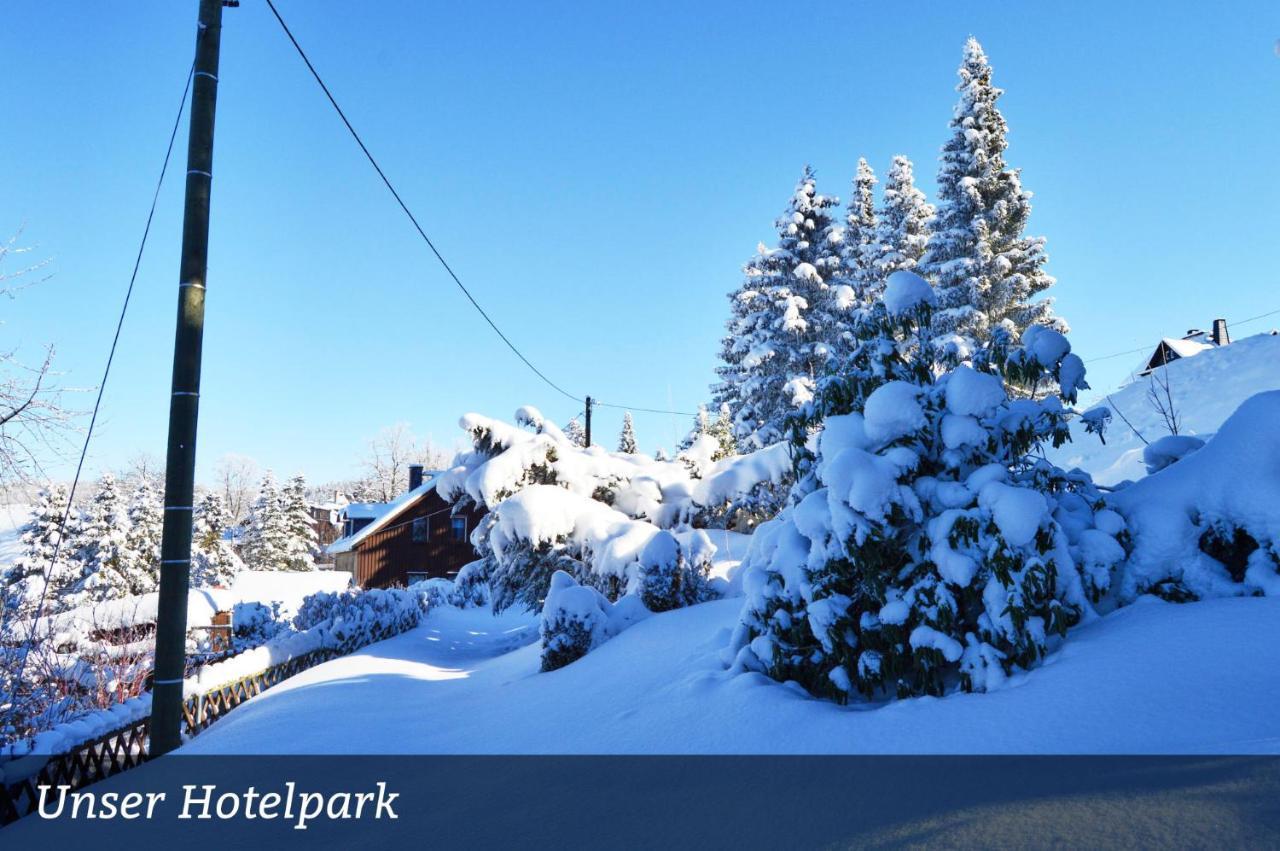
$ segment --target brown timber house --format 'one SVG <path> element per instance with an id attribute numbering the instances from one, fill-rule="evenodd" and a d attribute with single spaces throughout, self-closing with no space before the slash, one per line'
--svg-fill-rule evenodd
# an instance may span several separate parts
<path id="1" fill-rule="evenodd" d="M 408 585 L 427 578 L 453 578 L 461 567 L 478 557 L 468 538 L 485 511 L 475 508 L 455 512 L 435 490 L 435 476 L 425 479 L 422 466 L 410 466 L 410 486 L 407 492 L 392 502 L 380 505 L 351 505 L 344 513 L 344 535 L 328 547 L 326 552 L 334 557 L 335 569 L 351 573 L 361 588 L 381 588 Z"/>

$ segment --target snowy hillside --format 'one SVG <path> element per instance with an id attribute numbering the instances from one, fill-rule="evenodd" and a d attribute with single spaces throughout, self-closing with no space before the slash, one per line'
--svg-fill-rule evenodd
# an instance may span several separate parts
<path id="1" fill-rule="evenodd" d="M 30 520 L 31 514 L 31 506 L 24 504 L 5 504 L 0 506 L 0 567 L 10 564 L 22 552 L 21 537 L 22 526 Z"/>
<path id="2" fill-rule="evenodd" d="M 1211 349 L 1193 357 L 1177 360 L 1165 367 L 1171 395 L 1182 422 L 1180 433 L 1204 437 L 1216 431 L 1244 400 L 1259 392 L 1280 389 L 1280 336 L 1259 335 L 1239 340 L 1223 348 Z M 1103 445 L 1077 421 L 1072 424 L 1072 442 L 1048 453 L 1050 460 L 1064 468 L 1080 467 L 1091 473 L 1097 482 L 1110 485 L 1127 479 L 1136 480 L 1147 474 L 1142 458 L 1144 443 L 1123 420 L 1120 413 L 1150 442 L 1169 434 L 1163 420 L 1148 398 L 1150 378 L 1139 378 L 1110 394 L 1110 400 L 1100 397 L 1095 402 L 1113 409 L 1113 418 Z"/>
<path id="3" fill-rule="evenodd" d="M 483 609 L 435 609 L 417 629 L 304 672 L 240 708 L 182 748 L 188 754 L 438 753 L 1280 753 L 1280 728 L 1273 709 L 1280 698 L 1280 599 L 1222 599 L 1178 606 L 1148 598 L 1074 632 L 1071 640 L 1040 669 L 1012 679 L 1008 687 L 992 693 L 916 699 L 875 706 L 841 707 L 756 675 L 729 675 L 720 653 L 741 608 L 741 599 L 712 602 L 649 617 L 565 669 L 540 674 L 535 620 L 511 612 L 497 619 Z M 332 727 L 335 716 L 366 733 L 353 738 Z"/>

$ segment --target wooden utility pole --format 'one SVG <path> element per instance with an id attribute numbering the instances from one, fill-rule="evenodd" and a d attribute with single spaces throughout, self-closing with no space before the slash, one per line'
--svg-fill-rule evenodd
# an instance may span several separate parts
<path id="1" fill-rule="evenodd" d="M 590 395 L 585 398 L 585 447 L 589 448 L 592 444 L 592 410 L 594 401 Z"/>
<path id="2" fill-rule="evenodd" d="M 193 514 L 194 476 L 208 247 L 213 144 L 223 0 L 200 0 L 189 133 L 188 159 L 167 454 L 163 529 L 149 753 L 153 758 L 176 748 L 181 740 L 187 609 Z"/>

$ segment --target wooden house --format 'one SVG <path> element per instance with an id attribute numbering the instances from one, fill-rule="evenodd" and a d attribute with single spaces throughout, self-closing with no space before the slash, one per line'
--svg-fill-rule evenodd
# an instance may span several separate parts
<path id="1" fill-rule="evenodd" d="M 405 586 L 427 578 L 453 578 L 461 567 L 478 557 L 469 541 L 470 535 L 485 512 L 475 508 L 456 512 L 436 491 L 437 476 L 425 476 L 421 465 L 410 466 L 410 488 L 402 496 L 387 504 L 353 504 L 347 507 L 344 523 L 345 535 L 327 548 L 327 553 L 333 556 L 336 570 L 350 573 L 361 588 Z"/>

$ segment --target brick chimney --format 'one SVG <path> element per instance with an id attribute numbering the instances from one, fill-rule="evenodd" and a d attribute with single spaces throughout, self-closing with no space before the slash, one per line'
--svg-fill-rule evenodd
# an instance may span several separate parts
<path id="1" fill-rule="evenodd" d="M 422 485 L 424 476 L 424 467 L 420 464 L 410 464 L 408 468 L 409 478 L 408 489 L 411 491 L 416 489 Z"/>
<path id="2" fill-rule="evenodd" d="M 1230 344 L 1230 338 L 1226 320 L 1220 318 L 1213 321 L 1211 340 L 1216 346 L 1224 346 Z"/>

